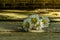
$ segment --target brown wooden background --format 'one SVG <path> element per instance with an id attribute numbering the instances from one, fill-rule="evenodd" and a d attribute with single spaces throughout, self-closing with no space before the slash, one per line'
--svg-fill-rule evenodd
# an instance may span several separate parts
<path id="1" fill-rule="evenodd" d="M 35 9 L 39 8 L 42 9 L 46 8 L 55 9 L 60 9 L 60 0 L 0 0 L 0 9 Z"/>

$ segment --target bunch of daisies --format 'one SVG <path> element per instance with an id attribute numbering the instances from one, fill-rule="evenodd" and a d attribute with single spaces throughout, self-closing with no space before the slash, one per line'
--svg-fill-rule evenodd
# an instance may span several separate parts
<path id="1" fill-rule="evenodd" d="M 35 14 L 28 17 L 28 18 L 23 21 L 23 28 L 25 31 L 38 30 L 44 30 L 42 29 L 49 26 L 50 19 L 49 21 L 48 17 L 44 16 L 43 16 L 40 18 L 38 14 Z"/>

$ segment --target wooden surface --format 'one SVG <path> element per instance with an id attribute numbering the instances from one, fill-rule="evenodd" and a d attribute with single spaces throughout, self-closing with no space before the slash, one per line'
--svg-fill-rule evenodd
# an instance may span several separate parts
<path id="1" fill-rule="evenodd" d="M 29 16 L 36 13 L 38 14 L 39 13 L 39 16 L 46 16 L 49 17 L 49 18 L 51 22 L 50 22 L 50 25 L 49 28 L 43 30 L 47 31 L 47 32 L 60 32 L 60 27 L 59 26 L 60 26 L 60 12 L 59 11 L 60 9 L 37 9 L 32 11 L 27 11 L 25 10 L 25 11 L 23 11 L 22 10 L 20 11 L 20 10 L 1 10 L 1 12 L 0 12 L 0 16 L 3 16 L 3 18 L 0 18 L 0 31 L 2 31 L 5 30 L 6 31 L 8 30 L 8 31 L 12 31 L 12 30 L 15 31 L 18 30 L 18 27 L 22 27 L 23 26 L 22 23 L 23 23 L 24 18 L 27 18 Z M 6 19 L 4 22 L 3 18 Z M 14 20 L 17 20 L 17 21 L 14 21 Z M 7 17 L 7 20 L 6 17 Z M 55 11 L 57 11 L 55 12 Z M 57 15 L 56 14 L 57 14 Z M 2 20 L 3 20 L 3 21 Z M 7 21 L 8 20 L 8 21 Z M 9 21 L 10 20 L 10 21 Z M 13 20 L 13 21 L 12 21 Z M 55 22 L 56 21 L 56 22 Z M 54 23 L 53 22 L 54 22 Z M 47 31 L 48 30 L 48 31 Z"/>
<path id="2" fill-rule="evenodd" d="M 22 27 L 22 25 L 23 27 L 22 22 L 10 22 L 12 21 L 8 22 L 10 21 L 6 22 L 8 21 L 4 22 L 3 21 L 1 22 L 0 20 L 0 31 L 22 31 L 18 29 L 18 27 Z M 60 32 L 60 22 L 51 22 L 49 26 L 49 27 L 44 29 L 46 33 L 47 32 Z"/>
<path id="3" fill-rule="evenodd" d="M 8 33 L 0 34 L 0 40 L 60 40 L 60 33 L 33 33 L 27 32 L 29 33 L 25 32 L 11 32 L 13 33 Z"/>
<path id="4" fill-rule="evenodd" d="M 44 33 L 36 32 L 38 33 L 34 32 L 35 33 L 29 32 L 14 32 L 18 30 L 18 27 L 22 27 L 22 22 L 20 21 L 21 22 L 17 21 L 0 21 L 0 40 L 60 40 L 60 22 L 51 22 L 49 26 L 49 27 L 44 29 L 45 31 L 45 33 Z M 19 31 L 20 31 L 20 30 L 19 29 Z M 5 31 L 5 32 L 4 33 L 4 31 Z M 7 31 L 7 32 L 6 33 L 6 31 Z M 10 31 L 10 32 L 9 33 L 9 31 Z M 11 31 L 12 31 L 12 32 L 11 33 Z"/>

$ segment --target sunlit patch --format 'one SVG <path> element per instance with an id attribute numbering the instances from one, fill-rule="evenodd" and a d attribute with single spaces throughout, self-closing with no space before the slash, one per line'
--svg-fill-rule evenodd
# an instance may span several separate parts
<path id="1" fill-rule="evenodd" d="M 56 16 L 60 14 L 54 13 L 51 15 L 56 15 Z"/>
<path id="2" fill-rule="evenodd" d="M 49 25 L 50 19 L 49 21 L 48 17 L 44 16 L 42 18 L 43 25 L 44 23 L 44 27 L 48 27 Z"/>

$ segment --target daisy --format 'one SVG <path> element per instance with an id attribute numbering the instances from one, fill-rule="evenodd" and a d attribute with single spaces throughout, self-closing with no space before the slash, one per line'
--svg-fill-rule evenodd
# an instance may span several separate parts
<path id="1" fill-rule="evenodd" d="M 44 26 L 41 18 L 36 24 L 36 30 L 43 30 L 41 29 L 45 27 Z"/>
<path id="2" fill-rule="evenodd" d="M 31 22 L 33 27 L 31 28 L 36 29 L 36 23 L 40 20 L 38 14 L 33 14 L 35 15 L 31 15 L 29 18 L 31 19 Z"/>
<path id="3" fill-rule="evenodd" d="M 38 14 L 33 14 L 35 15 L 32 15 L 28 18 L 30 18 L 32 23 L 35 24 L 39 19 L 39 18 Z"/>
<path id="4" fill-rule="evenodd" d="M 25 19 L 23 22 L 23 29 L 26 31 L 30 31 L 32 27 L 32 25 L 30 19 Z"/>
<path id="5" fill-rule="evenodd" d="M 50 19 L 49 21 L 48 17 L 44 16 L 42 16 L 42 20 L 44 27 L 48 27 L 49 25 Z"/>

